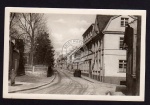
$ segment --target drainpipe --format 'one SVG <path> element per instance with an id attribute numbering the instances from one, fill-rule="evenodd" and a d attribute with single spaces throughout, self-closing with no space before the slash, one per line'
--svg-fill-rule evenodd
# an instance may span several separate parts
<path id="1" fill-rule="evenodd" d="M 134 30 L 133 33 L 133 49 L 132 47 L 133 51 L 133 71 L 132 76 L 135 80 L 136 76 L 136 35 L 134 34 Z"/>

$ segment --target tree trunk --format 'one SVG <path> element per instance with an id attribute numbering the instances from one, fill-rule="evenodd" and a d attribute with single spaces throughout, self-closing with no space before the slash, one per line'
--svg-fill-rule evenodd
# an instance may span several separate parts
<path id="1" fill-rule="evenodd" d="M 30 63 L 33 67 L 33 63 L 34 51 L 34 40 L 32 38 L 31 43 L 31 48 L 30 59 Z"/>
<path id="2" fill-rule="evenodd" d="M 31 51 L 30 62 L 30 63 L 33 67 L 33 51 Z"/>

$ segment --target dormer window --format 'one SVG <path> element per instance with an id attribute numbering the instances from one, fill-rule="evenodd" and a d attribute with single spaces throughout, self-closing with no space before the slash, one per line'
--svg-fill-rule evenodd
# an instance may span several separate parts
<path id="1" fill-rule="evenodd" d="M 123 18 L 122 16 L 121 21 L 121 27 L 125 27 L 128 23 L 128 19 L 130 18 Z"/>

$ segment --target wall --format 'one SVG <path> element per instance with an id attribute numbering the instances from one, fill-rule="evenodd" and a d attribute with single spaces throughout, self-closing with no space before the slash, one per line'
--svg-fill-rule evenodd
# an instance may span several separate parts
<path id="1" fill-rule="evenodd" d="M 125 15 L 124 15 L 117 17 L 113 19 L 112 17 L 112 22 L 111 20 L 108 24 L 108 27 L 105 28 L 105 30 L 110 31 L 123 31 L 124 32 L 125 31 L 125 27 L 121 27 L 121 19 L 122 17 L 129 18 L 129 22 L 128 20 L 129 23 L 134 20 L 134 19 L 129 16 Z"/>
<path id="2" fill-rule="evenodd" d="M 124 37 L 124 34 L 123 34 L 125 30 L 125 27 L 121 27 L 120 21 L 121 19 L 121 17 L 126 17 L 124 16 L 120 16 L 116 18 L 109 22 L 109 23 L 105 29 L 104 31 L 108 33 L 105 33 L 104 38 L 104 51 L 103 49 L 104 57 L 104 62 L 103 60 L 104 64 L 103 63 L 104 71 L 104 82 L 112 83 L 116 84 L 120 84 L 120 81 L 126 81 L 126 73 L 123 73 L 119 72 L 119 60 L 126 60 L 126 50 L 124 50 L 120 49 L 120 37 Z M 132 21 L 132 17 L 131 19 L 129 16 L 125 16 L 129 18 L 129 21 Z M 120 32 L 117 32 L 118 31 Z M 109 33 L 110 32 L 112 33 Z"/>
<path id="3" fill-rule="evenodd" d="M 121 73 L 117 72 L 119 71 L 119 60 L 126 60 L 126 50 L 121 50 L 119 49 L 120 45 L 119 47 L 120 43 L 120 37 L 121 37 L 125 36 L 120 34 L 121 35 L 116 34 L 118 35 L 112 34 L 106 34 L 104 37 L 104 56 L 105 72 L 105 76 L 114 76 L 121 77 L 125 77 L 126 75 L 125 73 Z"/>

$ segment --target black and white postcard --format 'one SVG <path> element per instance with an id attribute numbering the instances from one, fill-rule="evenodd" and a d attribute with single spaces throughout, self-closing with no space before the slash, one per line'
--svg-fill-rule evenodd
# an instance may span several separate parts
<path id="1" fill-rule="evenodd" d="M 145 89 L 145 48 L 146 26 L 146 10 L 134 10 L 100 9 L 76 9 L 44 8 L 32 8 L 10 7 L 5 7 L 5 23 L 4 46 L 3 91 L 3 98 L 22 99 L 37 99 L 82 100 L 97 100 L 120 101 L 144 101 Z"/>

